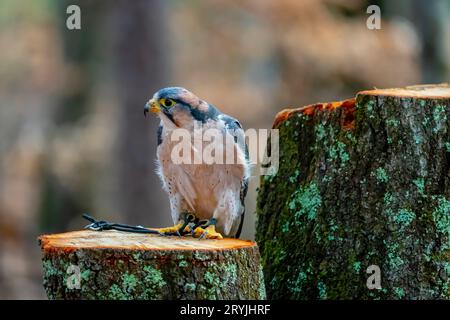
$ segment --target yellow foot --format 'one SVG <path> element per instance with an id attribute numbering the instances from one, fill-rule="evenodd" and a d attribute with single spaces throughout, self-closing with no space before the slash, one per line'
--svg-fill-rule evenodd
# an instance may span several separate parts
<path id="1" fill-rule="evenodd" d="M 209 226 L 205 228 L 205 229 L 201 227 L 197 227 L 194 231 L 194 232 L 193 236 L 198 238 L 201 239 L 223 239 L 223 236 L 215 230 L 215 225 L 209 225 Z"/>
<path id="2" fill-rule="evenodd" d="M 163 235 L 176 235 L 182 232 L 180 230 L 184 224 L 183 220 L 182 222 L 181 220 L 179 223 L 173 226 L 169 227 L 162 228 L 158 228 L 152 229 L 158 232 Z M 188 226 L 186 226 L 184 230 L 184 232 L 190 232 L 190 230 Z"/>
<path id="3" fill-rule="evenodd" d="M 182 220 L 181 220 L 175 225 L 171 227 L 161 228 L 157 228 L 151 229 L 158 232 L 162 235 L 176 235 L 181 236 L 192 232 L 190 227 L 189 224 L 195 220 L 195 216 L 192 214 L 188 213 L 184 213 L 182 216 Z"/>

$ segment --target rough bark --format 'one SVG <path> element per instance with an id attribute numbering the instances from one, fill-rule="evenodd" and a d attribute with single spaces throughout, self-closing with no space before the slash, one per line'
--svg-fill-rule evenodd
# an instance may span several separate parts
<path id="1" fill-rule="evenodd" d="M 450 298 L 450 177 L 450 89 L 448 85 L 434 86 L 418 86 L 401 89 L 377 90 L 360 92 L 355 99 L 337 103 L 321 104 L 280 112 L 273 126 L 280 129 L 280 166 L 276 175 L 263 177 L 258 196 L 258 209 L 257 239 L 260 249 L 268 297 L 275 299 L 446 299 Z M 381 268 L 381 289 L 369 290 L 366 284 L 369 275 L 366 271 L 371 264 Z"/>
<path id="2" fill-rule="evenodd" d="M 253 242 L 234 239 L 212 240 L 200 240 L 192 238 L 163 237 L 154 235 L 133 234 L 114 231 L 78 231 L 67 233 L 41 236 L 39 240 L 43 254 L 43 283 L 49 299 L 265 299 L 265 291 L 257 244 Z M 74 269 L 79 268 L 78 274 Z"/>

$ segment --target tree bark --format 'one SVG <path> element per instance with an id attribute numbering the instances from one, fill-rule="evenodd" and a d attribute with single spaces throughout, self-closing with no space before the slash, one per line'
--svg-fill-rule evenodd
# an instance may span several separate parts
<path id="1" fill-rule="evenodd" d="M 258 221 L 256 238 L 260 248 L 268 298 L 281 299 L 448 299 L 450 295 L 450 171 L 450 89 L 448 85 L 418 86 L 401 89 L 376 90 L 360 92 L 356 98 L 342 102 L 314 105 L 298 109 L 281 111 L 277 116 L 274 127 L 279 129 L 280 165 L 276 175 L 263 177 L 258 196 Z M 366 272 L 370 265 L 379 266 L 381 273 L 381 289 L 369 289 L 366 282 L 371 275 Z"/>
<path id="2" fill-rule="evenodd" d="M 234 239 L 212 240 L 200 240 L 188 237 L 167 237 L 111 231 L 77 231 L 66 233 L 40 236 L 39 240 L 43 254 L 43 283 L 49 299 L 265 299 L 265 289 L 259 258 L 258 248 L 255 242 Z"/>

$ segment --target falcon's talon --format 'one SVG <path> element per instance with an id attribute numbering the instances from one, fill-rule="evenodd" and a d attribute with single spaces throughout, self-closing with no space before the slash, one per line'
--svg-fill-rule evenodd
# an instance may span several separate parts
<path id="1" fill-rule="evenodd" d="M 223 236 L 215 230 L 215 226 L 217 222 L 215 218 L 211 218 L 210 220 L 204 221 L 200 221 L 196 228 L 195 228 L 193 236 L 198 238 L 201 239 L 223 239 Z"/>
<path id="2" fill-rule="evenodd" d="M 177 236 L 181 237 L 191 232 L 191 228 L 189 226 L 195 219 L 194 215 L 189 213 L 184 215 L 182 220 L 177 224 L 173 226 L 164 228 L 154 229 L 156 231 L 162 236 Z"/>
<path id="3" fill-rule="evenodd" d="M 209 225 L 207 228 L 203 229 L 202 227 L 198 227 L 195 229 L 194 236 L 200 239 L 223 239 L 223 236 L 215 230 L 215 225 Z"/>
<path id="4" fill-rule="evenodd" d="M 184 222 L 180 229 L 178 230 L 178 234 L 181 236 L 186 234 L 190 232 L 189 224 L 196 219 L 194 215 L 189 213 L 188 213 L 184 215 Z"/>
<path id="5" fill-rule="evenodd" d="M 195 230 L 197 227 L 198 226 L 194 223 L 192 222 L 190 223 L 189 223 L 187 227 L 188 229 L 188 233 L 190 233 L 193 238 L 195 235 Z"/>
<path id="6" fill-rule="evenodd" d="M 175 225 L 170 227 L 161 228 L 153 229 L 158 232 L 159 232 L 160 235 L 169 236 L 176 235 L 177 231 L 178 233 L 181 227 L 182 227 L 184 223 L 183 222 L 179 222 L 179 223 Z"/>

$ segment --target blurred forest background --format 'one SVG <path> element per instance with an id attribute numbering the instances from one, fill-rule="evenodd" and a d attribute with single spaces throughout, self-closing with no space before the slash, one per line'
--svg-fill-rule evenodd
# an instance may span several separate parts
<path id="1" fill-rule="evenodd" d="M 386 1 L 338 0 L 155 1 L 116 1 L 0 0 L 0 299 L 46 298 L 41 283 L 40 251 L 36 239 L 39 234 L 80 229 L 86 224 L 80 214 L 87 211 L 98 218 L 156 227 L 171 224 L 168 201 L 155 174 L 156 118 L 143 118 L 143 105 L 157 89 L 170 85 L 184 86 L 241 121 L 245 128 L 270 128 L 275 114 L 284 107 L 348 98 L 363 89 L 449 81 L 450 8 L 448 0 L 408 0 Z M 250 187 L 243 238 L 254 238 L 255 202 L 258 177 L 254 177 Z M 81 30 L 70 31 L 66 27 L 66 7 L 77 3 L 81 9 Z M 368 30 L 366 9 L 369 4 L 380 5 L 382 17 L 381 30 Z"/>

